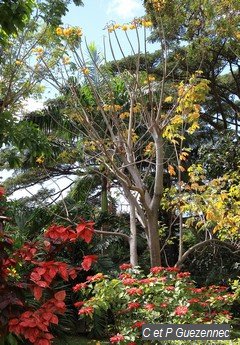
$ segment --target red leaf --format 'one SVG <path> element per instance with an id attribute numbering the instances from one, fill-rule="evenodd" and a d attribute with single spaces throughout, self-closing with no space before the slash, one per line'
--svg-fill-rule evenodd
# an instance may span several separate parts
<path id="1" fill-rule="evenodd" d="M 64 266 L 62 265 L 60 266 L 59 267 L 59 273 L 60 275 L 65 281 L 68 280 L 68 273 L 67 268 L 64 264 Z"/>
<path id="2" fill-rule="evenodd" d="M 41 287 L 37 286 L 35 286 L 33 290 L 34 296 L 36 300 L 40 300 L 40 299 L 42 296 L 42 291 L 43 289 Z"/>
<path id="3" fill-rule="evenodd" d="M 36 283 L 39 287 L 44 288 L 48 287 L 48 286 L 47 282 L 43 281 L 37 281 Z"/>
<path id="4" fill-rule="evenodd" d="M 96 255 L 88 255 L 83 257 L 83 261 L 81 265 L 84 270 L 87 271 L 91 268 L 92 264 L 93 263 L 97 261 L 98 256 Z"/>
<path id="5" fill-rule="evenodd" d="M 52 318 L 51 318 L 50 322 L 57 325 L 58 323 L 58 317 L 57 316 L 53 314 Z"/>
<path id="6" fill-rule="evenodd" d="M 54 294 L 55 299 L 58 301 L 64 301 L 64 300 L 66 296 L 66 291 L 64 290 L 62 290 Z"/>
<path id="7" fill-rule="evenodd" d="M 92 239 L 94 231 L 93 224 L 94 226 L 94 222 L 90 222 L 92 221 L 88 222 L 84 222 L 77 225 L 76 229 L 78 236 L 79 237 L 83 239 L 86 243 L 90 243 Z"/>
<path id="8" fill-rule="evenodd" d="M 52 278 L 54 278 L 57 273 L 57 268 L 55 267 L 50 267 L 50 268 L 48 272 L 49 276 Z"/>

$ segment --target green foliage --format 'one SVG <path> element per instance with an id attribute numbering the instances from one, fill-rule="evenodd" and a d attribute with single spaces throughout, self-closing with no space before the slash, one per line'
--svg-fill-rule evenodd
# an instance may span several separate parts
<path id="1" fill-rule="evenodd" d="M 129 269 L 130 264 L 124 264 L 120 266 L 123 270 L 118 278 L 110 278 L 100 273 L 87 279 L 86 286 L 81 288 L 79 294 L 81 299 L 84 303 L 79 312 L 80 316 L 87 314 L 88 323 L 92 326 L 92 319 L 93 315 L 108 315 L 109 318 L 107 330 L 110 336 L 119 333 L 124 337 L 120 344 L 126 344 L 132 340 L 141 345 L 141 325 L 147 323 L 153 324 L 158 323 L 171 323 L 176 324 L 193 323 L 229 323 L 231 318 L 229 313 L 229 309 L 237 295 L 226 293 L 226 287 L 221 287 L 214 286 L 199 288 L 195 287 L 187 272 L 178 273 L 178 269 L 171 267 L 167 268 L 159 267 L 153 267 L 150 274 L 145 277 L 138 268 Z"/>
<path id="2" fill-rule="evenodd" d="M 36 3 L 35 4 L 35 0 L 19 0 L 15 1 L 9 0 L 0 0 L 0 11 L 1 15 L 0 22 L 0 44 L 5 44 L 8 36 L 13 34 L 17 34 L 19 30 L 23 30 L 28 20 L 29 20 Z"/>

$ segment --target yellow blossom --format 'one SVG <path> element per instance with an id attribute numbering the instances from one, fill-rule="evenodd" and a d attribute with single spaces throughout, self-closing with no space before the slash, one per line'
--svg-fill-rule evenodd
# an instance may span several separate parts
<path id="1" fill-rule="evenodd" d="M 123 120 L 124 119 L 128 117 L 129 117 L 130 113 L 129 115 L 129 112 L 124 112 L 120 114 L 119 117 L 119 118 Z"/>
<path id="2" fill-rule="evenodd" d="M 129 29 L 129 25 L 124 24 L 124 25 L 121 26 L 121 28 L 123 31 L 127 31 Z"/>
<path id="3" fill-rule="evenodd" d="M 17 65 L 22 65 L 24 63 L 20 60 L 16 60 L 15 63 Z"/>
<path id="4" fill-rule="evenodd" d="M 121 25 L 119 24 L 114 24 L 113 29 L 119 29 Z"/>
<path id="5" fill-rule="evenodd" d="M 36 163 L 41 164 L 45 163 L 44 162 L 44 156 L 39 156 L 38 158 L 37 156 Z"/>
<path id="6" fill-rule="evenodd" d="M 129 26 L 129 30 L 130 28 L 131 30 L 136 29 L 136 24 L 130 24 Z"/>
<path id="7" fill-rule="evenodd" d="M 68 57 L 63 57 L 63 64 L 65 64 L 65 65 L 70 63 L 70 58 Z"/>
<path id="8" fill-rule="evenodd" d="M 59 28 L 56 28 L 56 34 L 60 36 L 61 35 L 63 34 L 63 29 L 61 27 L 57 27 Z"/>
<path id="9" fill-rule="evenodd" d="M 83 67 L 85 68 L 82 68 L 82 71 L 84 75 L 89 75 L 90 71 L 87 67 Z"/>
<path id="10" fill-rule="evenodd" d="M 110 33 L 114 31 L 114 26 L 109 26 L 108 29 L 109 34 Z"/>
<path id="11" fill-rule="evenodd" d="M 83 33 L 81 28 L 77 28 L 75 32 L 76 32 L 77 36 L 80 36 L 78 37 L 82 36 Z"/>
<path id="12" fill-rule="evenodd" d="M 171 96 L 167 96 L 164 100 L 165 103 L 171 103 L 173 99 L 173 97 Z"/>
<path id="13" fill-rule="evenodd" d="M 38 47 L 37 49 L 36 47 L 36 52 L 40 54 L 43 54 L 44 50 L 42 47 Z"/>
<path id="14" fill-rule="evenodd" d="M 154 24 L 150 21 L 144 21 L 143 20 L 142 25 L 147 28 L 152 26 Z"/>
<path id="15" fill-rule="evenodd" d="M 235 37 L 239 40 L 240 40 L 240 31 L 239 31 L 235 33 Z"/>
<path id="16" fill-rule="evenodd" d="M 172 176 L 176 175 L 176 173 L 174 167 L 172 165 L 168 165 L 168 173 Z"/>

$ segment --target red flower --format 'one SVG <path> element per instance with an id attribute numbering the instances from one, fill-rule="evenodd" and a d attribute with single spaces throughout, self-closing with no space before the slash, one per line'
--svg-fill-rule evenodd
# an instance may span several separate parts
<path id="1" fill-rule="evenodd" d="M 181 272 L 177 274 L 177 278 L 181 279 L 182 278 L 190 277 L 190 272 Z"/>
<path id="2" fill-rule="evenodd" d="M 97 261 L 98 256 L 96 255 L 88 255 L 83 257 L 83 261 L 81 265 L 84 270 L 87 271 L 91 268 L 92 264 L 93 263 Z"/>
<path id="3" fill-rule="evenodd" d="M 131 268 L 132 268 L 132 264 L 128 263 L 124 263 L 119 266 L 120 270 L 125 270 Z"/>
<path id="4" fill-rule="evenodd" d="M 83 223 L 78 224 L 76 228 L 77 233 L 77 237 L 79 237 L 83 239 L 86 243 L 90 243 L 91 241 L 93 236 L 94 230 L 93 225 L 94 227 L 94 222 L 90 221 L 87 222 L 83 221 L 81 222 Z"/>
<path id="5" fill-rule="evenodd" d="M 143 321 L 139 321 L 135 322 L 132 326 L 132 328 L 140 328 L 146 323 Z"/>
<path id="6" fill-rule="evenodd" d="M 74 305 L 77 309 L 78 308 L 83 306 L 85 302 L 83 301 L 77 301 L 79 302 L 75 302 Z"/>
<path id="7" fill-rule="evenodd" d="M 188 302 L 188 303 L 193 304 L 194 303 L 198 303 L 200 300 L 197 298 L 191 298 L 193 299 L 189 299 Z"/>
<path id="8" fill-rule="evenodd" d="M 79 310 L 78 314 L 80 315 L 84 314 L 88 315 L 92 315 L 92 314 L 94 310 L 94 308 L 90 306 L 88 307 L 84 307 Z"/>
<path id="9" fill-rule="evenodd" d="M 119 279 L 133 278 L 131 277 L 133 276 L 129 273 L 122 273 L 120 274 L 119 275 Z"/>
<path id="10" fill-rule="evenodd" d="M 150 311 L 154 310 L 155 309 L 155 305 L 152 303 L 147 303 L 145 306 L 146 309 Z"/>
<path id="11" fill-rule="evenodd" d="M 93 282 L 98 281 L 102 279 L 104 279 L 104 274 L 102 273 L 97 273 L 96 275 L 92 276 L 88 276 L 86 280 L 89 282 Z"/>
<path id="12" fill-rule="evenodd" d="M 73 288 L 73 291 L 76 292 L 87 287 L 87 283 L 85 282 L 83 283 L 76 284 Z"/>
<path id="13" fill-rule="evenodd" d="M 130 310 L 134 309 L 138 309 L 141 305 L 140 303 L 136 302 L 131 302 L 129 303 L 128 304 L 128 309 Z"/>
<path id="14" fill-rule="evenodd" d="M 188 307 L 186 306 L 180 306 L 176 307 L 175 311 L 175 315 L 182 316 L 180 315 L 185 315 L 188 311 Z"/>
<path id="15" fill-rule="evenodd" d="M 148 284 L 152 282 L 156 282 L 157 280 L 157 278 L 155 277 L 151 277 L 149 278 L 145 278 L 138 281 L 142 284 Z"/>
<path id="16" fill-rule="evenodd" d="M 132 287 L 134 288 L 127 289 L 127 293 L 130 295 L 141 295 L 143 294 L 143 290 L 140 288 Z"/>
<path id="17" fill-rule="evenodd" d="M 178 267 L 167 267 L 166 270 L 170 272 L 179 272 L 180 270 L 180 268 Z"/>
<path id="18" fill-rule="evenodd" d="M 61 225 L 52 224 L 46 231 L 45 230 L 44 237 L 49 238 L 53 240 L 55 240 L 55 242 L 67 242 L 65 241 L 76 239 L 76 234 L 70 227 L 66 227 Z"/>
<path id="19" fill-rule="evenodd" d="M 169 305 L 166 303 L 161 303 L 160 306 L 161 308 L 165 308 Z"/>
<path id="20" fill-rule="evenodd" d="M 125 278 L 127 279 L 123 279 L 122 282 L 124 285 L 133 285 L 137 280 L 133 278 Z"/>
<path id="21" fill-rule="evenodd" d="M 123 340 L 124 340 L 124 336 L 118 333 L 118 334 L 110 338 L 110 342 L 113 343 L 117 343 Z"/>
<path id="22" fill-rule="evenodd" d="M 16 254 L 18 254 L 23 260 L 27 261 L 31 261 L 37 252 L 37 248 L 36 248 L 34 243 L 25 243 L 18 251 Z"/>
<path id="23" fill-rule="evenodd" d="M 175 290 L 175 287 L 171 285 L 169 286 L 168 287 L 167 285 L 166 290 L 171 291 Z"/>
<path id="24" fill-rule="evenodd" d="M 4 196 L 5 194 L 5 190 L 3 186 L 0 186 L 0 198 Z"/>
<path id="25" fill-rule="evenodd" d="M 157 267 L 152 267 L 150 270 L 151 273 L 156 274 L 157 274 L 163 271 L 164 269 L 165 271 L 165 268 L 160 266 L 155 266 Z"/>

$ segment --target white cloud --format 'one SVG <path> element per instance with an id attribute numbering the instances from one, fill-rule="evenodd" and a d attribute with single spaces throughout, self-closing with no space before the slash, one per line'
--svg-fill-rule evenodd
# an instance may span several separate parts
<path id="1" fill-rule="evenodd" d="M 143 8 L 141 4 L 141 1 L 137 0 L 111 0 L 109 4 L 107 10 L 107 14 L 110 15 L 116 15 L 121 18 L 124 19 L 129 19 L 134 18 L 134 17 L 139 15 L 140 11 L 144 9 Z M 110 18 L 113 19 L 115 18 Z"/>

